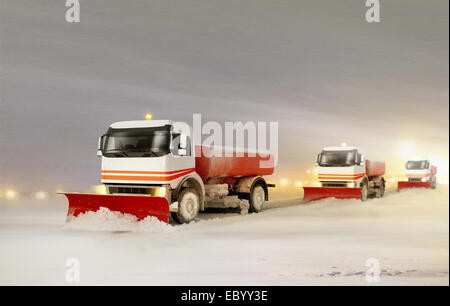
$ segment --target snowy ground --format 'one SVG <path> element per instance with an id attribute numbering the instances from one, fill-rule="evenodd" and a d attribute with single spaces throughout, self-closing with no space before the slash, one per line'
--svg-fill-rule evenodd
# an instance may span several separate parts
<path id="1" fill-rule="evenodd" d="M 449 285 L 449 231 L 448 188 L 442 187 L 437 190 L 413 190 L 387 194 L 385 198 L 364 203 L 354 200 L 326 200 L 310 204 L 290 205 L 301 202 L 295 199 L 274 201 L 263 213 L 243 216 L 235 214 L 203 214 L 200 221 L 193 224 L 177 226 L 160 224 L 151 220 L 138 226 L 129 220 L 121 219 L 121 228 L 127 231 L 87 231 L 98 226 L 88 217 L 82 222 L 65 225 L 66 204 L 63 198 L 44 203 L 31 200 L 0 202 L 0 285 L 65 284 L 66 262 L 67 258 L 77 258 L 80 263 L 80 284 L 201 285 L 365 285 L 366 260 L 371 257 L 378 260 L 382 271 L 379 285 Z M 108 215 L 94 216 L 102 222 L 103 229 L 108 229 Z"/>

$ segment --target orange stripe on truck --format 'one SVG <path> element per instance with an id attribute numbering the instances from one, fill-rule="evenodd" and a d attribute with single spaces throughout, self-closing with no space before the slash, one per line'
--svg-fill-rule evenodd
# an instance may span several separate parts
<path id="1" fill-rule="evenodd" d="M 104 170 L 100 171 L 103 173 L 118 174 L 156 174 L 165 175 L 183 172 L 187 171 L 196 170 L 193 168 L 189 168 L 187 169 L 178 170 L 172 171 L 137 171 L 117 170 Z"/>
<path id="2" fill-rule="evenodd" d="M 430 176 L 429 172 L 428 174 L 406 174 L 407 177 L 426 177 Z"/>
<path id="3" fill-rule="evenodd" d="M 359 174 L 319 174 L 318 177 L 319 180 L 323 180 L 327 179 L 332 180 L 351 180 L 358 179 L 364 177 L 365 173 L 361 173 Z"/>
<path id="4" fill-rule="evenodd" d="M 358 174 L 319 174 L 319 176 L 323 175 L 324 176 L 337 176 L 341 177 L 352 176 L 363 176 L 366 174 L 364 173 L 360 173 Z"/>
<path id="5" fill-rule="evenodd" d="M 100 177 L 104 180 L 111 180 L 142 181 L 170 181 L 191 173 L 194 172 L 194 169 L 187 169 L 186 171 L 176 174 L 169 176 L 139 176 L 117 175 L 103 175 Z"/>

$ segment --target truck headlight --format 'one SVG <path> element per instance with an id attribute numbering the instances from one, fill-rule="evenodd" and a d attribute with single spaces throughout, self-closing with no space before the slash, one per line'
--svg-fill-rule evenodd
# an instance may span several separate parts
<path id="1" fill-rule="evenodd" d="M 351 188 L 355 188 L 356 187 L 356 183 L 354 182 L 350 182 L 352 183 L 348 183 L 347 182 L 346 187 Z"/>
<path id="2" fill-rule="evenodd" d="M 161 197 L 165 197 L 166 195 L 166 187 L 160 187 L 157 189 L 156 196 Z"/>
<path id="3" fill-rule="evenodd" d="M 427 180 L 427 178 L 425 177 L 423 178 L 421 178 L 422 183 L 423 182 L 426 182 Z"/>

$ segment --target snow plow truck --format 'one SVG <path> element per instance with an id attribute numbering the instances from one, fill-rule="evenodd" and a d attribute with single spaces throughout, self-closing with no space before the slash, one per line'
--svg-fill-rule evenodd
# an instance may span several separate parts
<path id="1" fill-rule="evenodd" d="M 169 217 L 180 223 L 188 223 L 195 219 L 198 213 L 208 207 L 223 208 L 241 208 L 241 213 L 252 212 L 260 212 L 268 198 L 268 188 L 276 186 L 267 182 L 263 176 L 272 174 L 274 170 L 273 156 L 268 152 L 252 152 L 240 149 L 194 145 L 192 128 L 186 123 L 167 120 L 148 120 L 116 122 L 112 124 L 104 135 L 99 138 L 97 155 L 101 156 L 101 182 L 105 185 L 107 194 L 64 193 L 69 200 L 68 219 L 90 211 L 96 211 L 103 207 L 122 213 L 135 215 L 139 221 L 151 215 L 164 222 L 169 222 Z M 264 160 L 264 167 L 260 166 Z"/>
<path id="2" fill-rule="evenodd" d="M 359 148 L 342 146 L 343 147 L 325 147 L 317 157 L 316 166 L 316 172 L 318 176 L 319 187 L 303 187 L 304 191 L 304 201 L 307 202 L 326 198 L 349 199 L 358 199 L 364 201 L 371 197 L 375 197 L 379 198 L 384 196 L 385 188 L 385 181 L 383 177 L 385 173 L 385 162 L 365 159 L 365 155 Z"/>
<path id="3" fill-rule="evenodd" d="M 399 181 L 397 184 L 397 190 L 409 188 L 430 188 L 435 189 L 437 184 L 436 177 L 437 171 L 437 167 L 431 164 L 430 160 L 424 159 L 426 160 L 410 160 L 405 164 L 407 181 Z"/>

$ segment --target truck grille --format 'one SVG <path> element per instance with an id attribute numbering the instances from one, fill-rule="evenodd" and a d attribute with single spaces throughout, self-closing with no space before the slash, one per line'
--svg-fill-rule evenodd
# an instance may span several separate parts
<path id="1" fill-rule="evenodd" d="M 109 193 L 112 194 L 151 194 L 150 192 L 150 188 L 129 187 L 116 187 L 110 186 L 109 189 Z"/>
<path id="2" fill-rule="evenodd" d="M 322 186 L 325 187 L 346 187 L 346 183 L 342 183 L 326 182 L 322 182 Z"/>
<path id="3" fill-rule="evenodd" d="M 412 182 L 420 182 L 423 180 L 420 178 L 409 178 L 408 180 Z"/>

